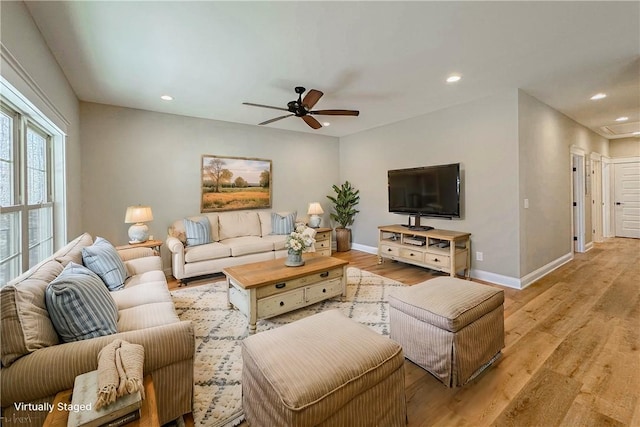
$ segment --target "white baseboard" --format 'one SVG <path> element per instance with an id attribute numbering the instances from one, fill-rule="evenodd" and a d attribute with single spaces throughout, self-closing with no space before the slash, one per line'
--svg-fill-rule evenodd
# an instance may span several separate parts
<path id="1" fill-rule="evenodd" d="M 352 249 L 358 250 L 364 252 L 376 255 L 378 254 L 378 248 L 365 245 L 357 244 L 358 243 L 353 243 L 352 245 Z"/>
<path id="2" fill-rule="evenodd" d="M 517 278 L 472 268 L 470 272 L 470 276 L 474 279 L 476 279 L 494 284 L 516 289 L 521 289 L 521 280 Z"/>
<path id="3" fill-rule="evenodd" d="M 520 279 L 521 286 L 520 289 L 524 289 L 532 283 L 536 281 L 550 273 L 565 264 L 573 260 L 573 253 L 568 253 L 538 269 L 526 275 Z"/>
<path id="4" fill-rule="evenodd" d="M 573 259 L 573 254 L 569 253 L 532 272 L 521 278 L 517 278 L 472 268 L 470 274 L 472 278 L 515 289 L 524 289 L 532 283 L 550 273 Z M 354 243 L 352 249 L 376 255 L 378 248 Z M 590 250 L 593 245 L 592 243 L 587 245 Z"/>
<path id="5" fill-rule="evenodd" d="M 569 253 L 528 274 L 521 278 L 512 277 L 475 269 L 471 269 L 471 277 L 481 280 L 504 286 L 521 290 L 527 287 L 534 282 L 545 276 L 573 259 L 573 253 Z"/>

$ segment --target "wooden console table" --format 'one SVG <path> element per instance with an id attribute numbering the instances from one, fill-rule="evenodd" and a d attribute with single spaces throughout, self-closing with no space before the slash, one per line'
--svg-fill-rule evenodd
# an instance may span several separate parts
<path id="1" fill-rule="evenodd" d="M 464 270 L 463 274 L 464 278 L 470 278 L 470 257 L 471 253 L 470 246 L 470 233 L 436 229 L 425 231 L 416 230 L 400 225 L 379 226 L 379 236 L 378 255 L 380 264 L 386 258 L 448 273 L 454 278 L 459 270 Z"/>

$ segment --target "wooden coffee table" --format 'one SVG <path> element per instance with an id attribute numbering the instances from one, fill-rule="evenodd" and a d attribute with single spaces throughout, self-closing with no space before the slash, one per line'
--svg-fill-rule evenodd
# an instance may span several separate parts
<path id="1" fill-rule="evenodd" d="M 275 316 L 331 298 L 341 295 L 346 297 L 346 268 L 348 261 L 312 253 L 303 254 L 304 266 L 294 267 L 287 267 L 284 263 L 286 258 L 242 265 L 223 269 L 228 285 L 227 296 L 230 309 L 234 306 L 248 317 L 249 323 L 249 334 L 255 333 L 257 319 Z"/>

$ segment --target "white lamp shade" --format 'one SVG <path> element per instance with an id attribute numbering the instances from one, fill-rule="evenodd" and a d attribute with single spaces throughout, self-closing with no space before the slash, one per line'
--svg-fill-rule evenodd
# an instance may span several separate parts
<path id="1" fill-rule="evenodd" d="M 129 206 L 126 211 L 125 219 L 125 223 L 134 223 L 139 224 L 153 220 L 153 216 L 151 208 L 148 206 Z"/>
<path id="2" fill-rule="evenodd" d="M 133 244 L 147 241 L 149 237 L 149 229 L 145 222 L 153 221 L 153 216 L 151 208 L 148 206 L 129 206 L 126 211 L 125 219 L 125 223 L 132 223 L 128 231 L 129 239 L 129 243 Z"/>
<path id="3" fill-rule="evenodd" d="M 313 202 L 309 204 L 308 213 L 308 215 L 320 215 L 324 214 L 324 212 L 319 202 Z"/>
<path id="4" fill-rule="evenodd" d="M 313 202 L 309 204 L 308 212 L 309 218 L 309 226 L 313 228 L 317 228 L 320 226 L 322 218 L 320 217 L 324 212 L 321 206 L 318 202 Z"/>

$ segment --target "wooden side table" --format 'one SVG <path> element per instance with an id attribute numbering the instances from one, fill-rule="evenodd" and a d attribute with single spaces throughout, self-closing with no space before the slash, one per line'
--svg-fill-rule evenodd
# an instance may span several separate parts
<path id="1" fill-rule="evenodd" d="M 146 242 L 116 246 L 117 250 L 129 249 L 142 247 L 155 249 L 154 250 L 160 257 L 160 249 L 163 242 L 160 240 L 147 240 Z"/>
<path id="2" fill-rule="evenodd" d="M 316 232 L 315 242 L 315 246 L 316 252 L 322 255 L 327 256 L 331 256 L 332 240 L 331 238 L 332 228 L 320 227 L 319 228 L 315 228 Z"/>
<path id="3" fill-rule="evenodd" d="M 151 375 L 147 375 L 144 379 L 145 398 L 142 402 L 141 411 L 141 415 L 139 419 L 128 424 L 129 427 L 160 427 L 157 409 L 157 404 L 154 387 Z M 48 414 L 43 426 L 46 427 L 66 427 L 68 421 L 69 411 L 59 410 L 59 403 L 63 406 L 71 403 L 72 390 L 65 390 L 57 394 L 53 402 L 53 410 Z"/>

